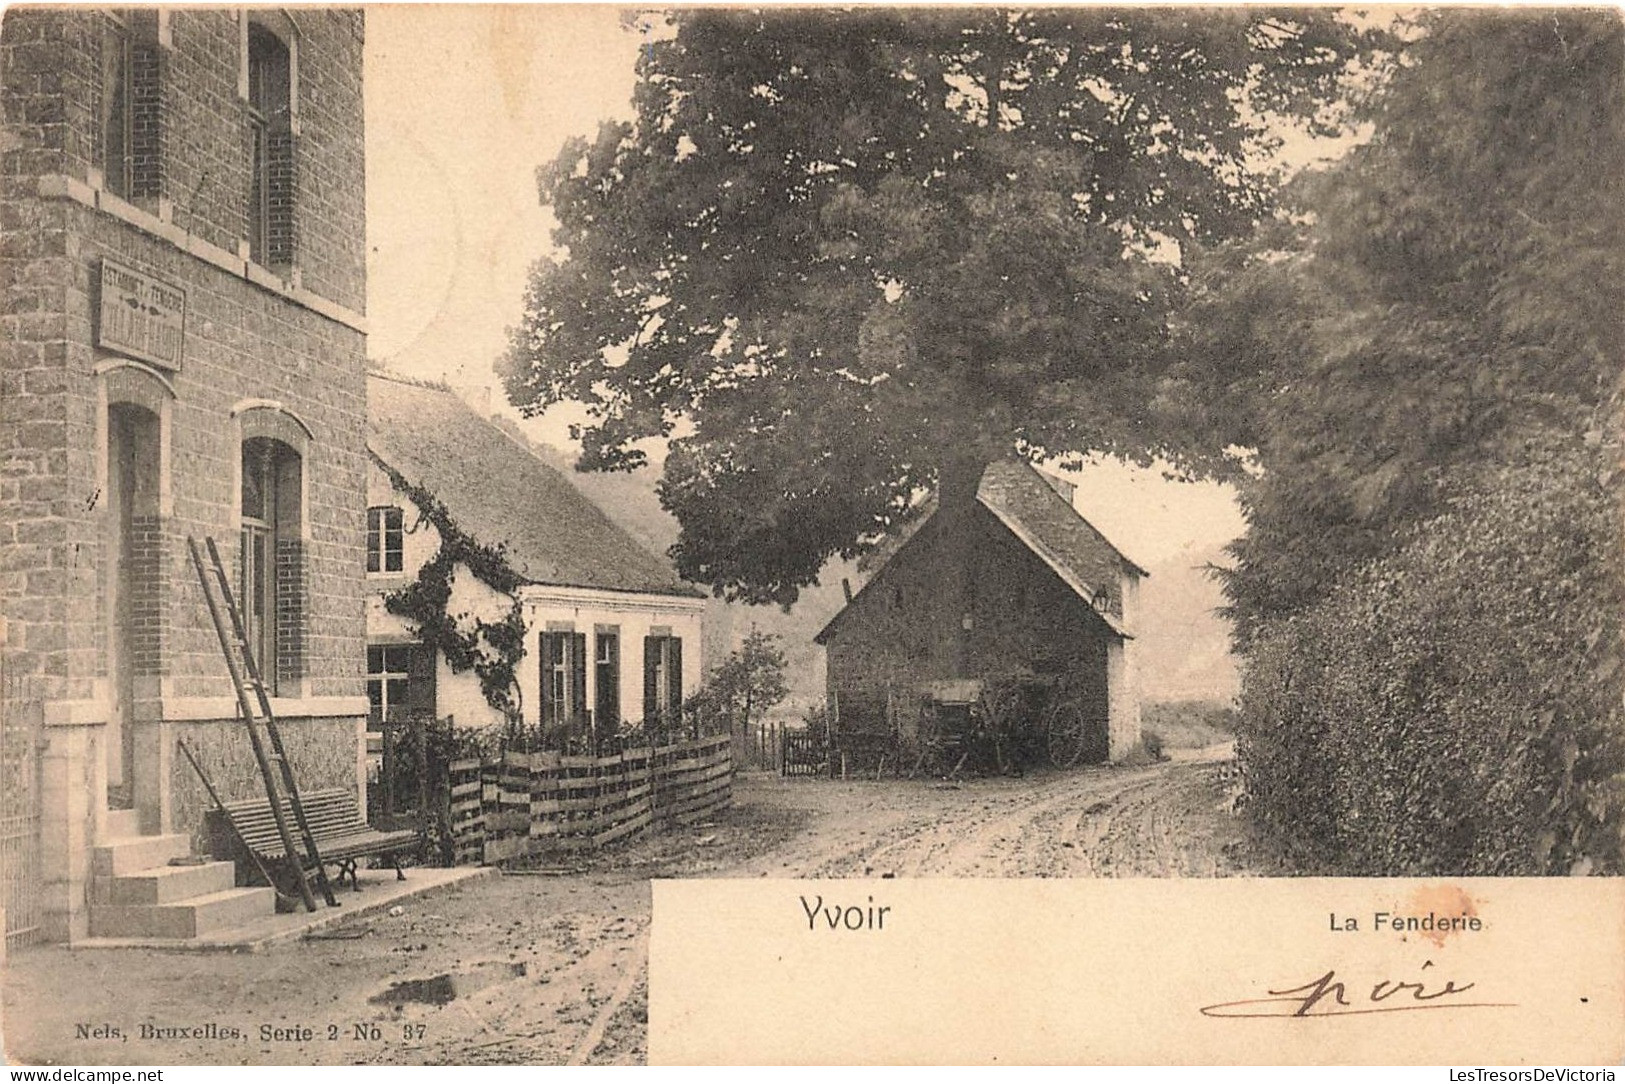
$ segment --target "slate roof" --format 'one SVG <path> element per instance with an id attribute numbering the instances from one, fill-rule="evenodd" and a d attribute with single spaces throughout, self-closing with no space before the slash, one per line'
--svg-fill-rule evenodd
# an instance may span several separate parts
<path id="1" fill-rule="evenodd" d="M 1084 602 L 1093 602 L 1093 588 L 1086 570 L 1098 564 L 1095 558 L 1102 548 L 1120 561 L 1124 570 L 1144 578 L 1150 573 L 1129 558 L 1086 520 L 1047 478 L 1025 461 L 1010 459 L 989 463 L 977 485 L 976 502 L 984 507 L 1062 579 Z M 1131 637 L 1118 618 L 1108 612 L 1096 611 L 1097 616 L 1118 636 Z M 852 603 L 847 604 L 814 638 L 823 644 Z M 913 534 L 887 558 L 888 562 L 914 538 Z M 880 577 L 881 569 L 865 585 L 865 589 Z"/>
<path id="2" fill-rule="evenodd" d="M 977 489 L 977 501 L 1020 534 L 1023 527 L 1036 544 L 1035 550 L 1049 562 L 1075 567 L 1086 561 L 1089 552 L 1103 546 L 1123 562 L 1127 569 L 1142 577 L 1148 575 L 1145 569 L 1127 557 L 1090 523 L 1032 466 L 1023 461 L 1003 460 L 990 464 L 984 472 Z"/>
<path id="3" fill-rule="evenodd" d="M 371 372 L 368 377 L 368 450 L 413 485 L 432 493 L 460 528 L 485 545 L 504 544 L 510 566 L 530 583 L 701 597 L 704 593 L 678 579 L 668 564 L 642 547 L 563 477 L 511 436 L 489 422 L 448 389 Z"/>

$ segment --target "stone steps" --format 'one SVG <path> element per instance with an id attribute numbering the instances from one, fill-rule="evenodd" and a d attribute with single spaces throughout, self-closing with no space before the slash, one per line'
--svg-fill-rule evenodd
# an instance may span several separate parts
<path id="1" fill-rule="evenodd" d="M 233 862 L 210 862 L 192 865 L 166 865 L 108 878 L 98 878 L 93 881 L 93 903 L 127 906 L 169 904 L 230 889 L 235 886 L 235 868 Z"/>
<path id="2" fill-rule="evenodd" d="M 130 835 L 111 839 L 93 849 L 88 933 L 94 938 L 174 940 L 194 939 L 238 926 L 275 914 L 275 891 L 269 888 L 236 888 L 233 862 L 191 859 L 191 837 L 179 834 L 150 836 Z M 109 816 L 111 829 L 128 829 L 131 821 L 120 811 Z"/>
<path id="3" fill-rule="evenodd" d="M 92 849 L 92 877 L 118 877 L 165 865 L 172 859 L 187 856 L 192 848 L 189 836 L 178 834 L 147 836 L 131 836 L 111 840 Z"/>
<path id="4" fill-rule="evenodd" d="M 134 809 L 122 809 L 118 810 L 110 810 L 107 815 L 107 837 L 113 838 L 136 837 L 139 833 L 139 820 L 138 811 Z"/>
<path id="5" fill-rule="evenodd" d="M 255 888 L 232 888 L 165 904 L 115 905 L 92 905 L 90 915 L 90 932 L 93 937 L 118 938 L 190 939 L 239 926 L 274 913 L 276 893 L 270 887 Z"/>

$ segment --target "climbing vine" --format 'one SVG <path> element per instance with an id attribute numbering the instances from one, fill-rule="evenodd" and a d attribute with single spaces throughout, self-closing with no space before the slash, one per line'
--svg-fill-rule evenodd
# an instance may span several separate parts
<path id="1" fill-rule="evenodd" d="M 509 567 L 504 546 L 479 543 L 456 525 L 445 506 L 431 492 L 412 483 L 374 454 L 370 457 L 419 511 L 420 520 L 435 526 L 441 540 L 437 554 L 420 568 L 415 581 L 384 597 L 385 610 L 412 623 L 421 642 L 441 652 L 454 673 L 474 671 L 486 701 L 510 720 L 520 716 L 520 687 L 516 671 L 524 650 L 524 626 L 521 605 L 512 595 L 524 581 Z M 460 564 L 483 584 L 512 601 L 506 615 L 494 621 L 449 611 L 453 578 Z"/>

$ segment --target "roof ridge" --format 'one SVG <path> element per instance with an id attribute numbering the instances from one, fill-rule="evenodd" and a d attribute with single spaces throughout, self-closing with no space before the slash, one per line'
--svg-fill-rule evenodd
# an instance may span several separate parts
<path id="1" fill-rule="evenodd" d="M 369 367 L 365 374 L 370 378 L 375 378 L 404 386 L 436 391 L 446 394 L 456 395 L 450 385 L 443 379 L 436 381 L 411 376 L 389 368 L 375 368 Z"/>
<path id="2" fill-rule="evenodd" d="M 1140 562 L 1131 557 L 1086 516 L 1078 507 L 1059 492 L 1046 480 L 1044 472 L 1027 460 L 1012 456 L 1002 461 L 1024 468 L 1040 483 L 1047 494 L 1070 512 L 1072 516 L 1133 570 L 1143 577 L 1149 577 L 1150 573 Z M 977 500 L 985 504 L 980 491 L 982 482 L 986 480 L 987 474 L 1000 460 L 989 464 L 978 483 Z"/>

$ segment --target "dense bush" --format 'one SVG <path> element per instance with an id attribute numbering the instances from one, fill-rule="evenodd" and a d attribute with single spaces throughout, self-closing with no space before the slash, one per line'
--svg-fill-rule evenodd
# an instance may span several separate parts
<path id="1" fill-rule="evenodd" d="M 1625 799 L 1625 720 L 1622 709 L 1620 513 L 1600 455 L 1573 448 L 1532 465 L 1503 471 L 1492 491 L 1454 501 L 1449 511 L 1409 532 L 1397 553 L 1367 565 L 1316 606 L 1264 625 L 1255 639 L 1245 674 L 1239 744 L 1254 810 L 1307 872 L 1361 875 L 1620 873 Z"/>

